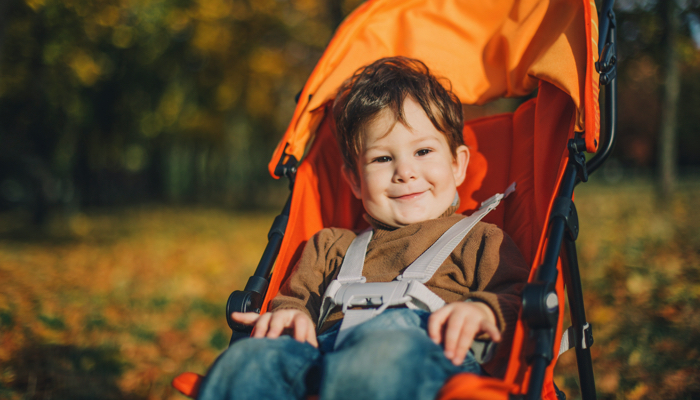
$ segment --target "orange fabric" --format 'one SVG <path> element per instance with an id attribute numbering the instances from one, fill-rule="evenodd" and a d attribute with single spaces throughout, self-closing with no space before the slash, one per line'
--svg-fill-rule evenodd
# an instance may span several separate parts
<path id="1" fill-rule="evenodd" d="M 482 104 L 499 97 L 526 95 L 536 88 L 539 80 L 550 82 L 569 95 L 577 108 L 576 131 L 585 131 L 589 151 L 594 151 L 599 134 L 598 101 L 598 76 L 593 65 L 597 57 L 597 16 L 593 0 L 505 0 L 481 1 L 439 0 L 373 0 L 358 8 L 340 27 L 304 87 L 290 124 L 269 165 L 271 175 L 284 152 L 301 159 L 324 115 L 323 105 L 334 96 L 338 86 L 357 69 L 381 57 L 399 55 L 422 59 L 436 74 L 449 78 L 455 92 L 465 104 Z M 587 113 L 593 117 L 585 119 Z"/>
<path id="2" fill-rule="evenodd" d="M 540 87 L 540 92 L 538 96 L 538 105 L 534 118 L 534 131 L 537 133 L 535 137 L 538 142 L 535 146 L 534 152 L 536 188 L 535 199 L 537 206 L 538 219 L 544 224 L 547 219 L 568 159 L 568 152 L 565 147 L 568 139 L 573 137 L 573 105 L 567 100 L 565 95 L 548 84 L 542 83 Z M 506 382 L 513 383 L 519 385 L 521 393 L 526 393 L 529 380 L 529 372 L 525 358 L 530 351 L 523 346 L 533 344 L 526 341 L 527 335 L 525 325 L 520 321 L 516 329 L 508 372 L 505 378 Z M 556 287 L 561 306 L 558 325 L 555 337 L 554 349 L 558 350 L 562 327 L 562 321 L 564 309 L 565 295 L 561 269 L 561 261 L 558 265 L 559 272 Z M 546 231 L 540 228 L 538 245 L 533 261 L 530 280 L 534 280 L 536 268 L 542 261 L 544 250 L 546 246 Z M 547 369 L 543 394 L 543 399 L 557 399 L 552 390 L 553 368 L 556 363 L 556 358 Z M 568 132 L 568 136 L 545 136 L 547 132 Z"/>
<path id="3" fill-rule="evenodd" d="M 589 0 L 588 5 L 584 4 L 586 30 L 587 50 L 587 62 L 585 86 L 585 115 L 591 116 L 586 121 L 585 128 L 587 132 L 595 132 L 595 135 L 584 135 L 586 142 L 587 151 L 592 153 L 596 151 L 598 147 L 598 143 L 600 127 L 600 107 L 598 99 L 600 90 L 599 81 L 599 74 L 594 64 L 599 60 L 598 45 L 599 30 L 598 25 L 598 16 L 594 0 Z"/>
<path id="4" fill-rule="evenodd" d="M 513 386 L 494 378 L 481 377 L 471 374 L 459 374 L 446 383 L 438 394 L 438 398 L 442 400 L 509 400 L 509 394 L 514 390 Z"/>
<path id="5" fill-rule="evenodd" d="M 181 374 L 174 378 L 172 382 L 172 386 L 184 395 L 193 398 L 197 396 L 200 383 L 203 379 L 203 376 L 190 372 L 186 372 Z"/>

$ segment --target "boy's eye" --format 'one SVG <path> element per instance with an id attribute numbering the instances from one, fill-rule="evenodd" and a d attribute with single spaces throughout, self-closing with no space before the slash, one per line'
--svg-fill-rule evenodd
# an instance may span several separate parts
<path id="1" fill-rule="evenodd" d="M 389 162 L 391 161 L 391 157 L 387 156 L 380 156 L 382 157 L 377 157 L 372 160 L 372 162 L 377 162 L 382 163 Z"/>
<path id="2" fill-rule="evenodd" d="M 423 156 L 428 154 L 433 150 L 429 149 L 421 149 L 416 152 L 416 155 L 421 156 Z"/>

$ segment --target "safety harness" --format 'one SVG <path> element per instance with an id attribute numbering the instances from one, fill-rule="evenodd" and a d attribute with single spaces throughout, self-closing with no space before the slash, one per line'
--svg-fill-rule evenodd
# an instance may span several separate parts
<path id="1" fill-rule="evenodd" d="M 420 309 L 433 312 L 445 305 L 444 301 L 424 285 L 475 225 L 491 211 L 497 207 L 501 200 L 514 191 L 516 184 L 512 183 L 503 194 L 499 193 L 481 203 L 480 208 L 470 216 L 460 220 L 451 227 L 432 245 L 412 263 L 394 281 L 368 283 L 362 274 L 367 248 L 373 233 L 371 229 L 365 230 L 354 239 L 347 251 L 336 280 L 331 282 L 324 294 L 320 311 L 318 326 L 321 327 L 332 310 L 338 306 L 342 306 L 343 318 L 335 344 L 336 349 L 352 328 L 378 315 L 391 306 L 405 306 L 412 309 Z"/>

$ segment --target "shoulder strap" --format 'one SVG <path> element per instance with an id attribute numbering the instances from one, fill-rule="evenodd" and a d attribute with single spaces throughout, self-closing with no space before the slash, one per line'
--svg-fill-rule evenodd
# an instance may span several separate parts
<path id="1" fill-rule="evenodd" d="M 365 279 L 362 275 L 363 268 L 368 245 L 371 240 L 373 233 L 372 229 L 368 228 L 357 236 L 352 242 L 347 250 L 336 279 L 342 283 L 351 282 L 364 282 Z"/>
<path id="2" fill-rule="evenodd" d="M 396 278 L 398 280 L 411 279 L 426 283 L 434 274 L 456 247 L 479 221 L 485 217 L 489 212 L 496 208 L 502 199 L 506 197 L 515 190 L 516 185 L 514 181 L 503 194 L 499 193 L 484 201 L 476 212 L 458 222 L 450 228 L 430 247 L 410 265 L 406 269 L 403 274 Z"/>

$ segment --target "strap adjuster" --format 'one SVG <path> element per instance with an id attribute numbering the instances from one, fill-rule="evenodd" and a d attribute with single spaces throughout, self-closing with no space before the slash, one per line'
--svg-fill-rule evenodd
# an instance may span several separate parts
<path id="1" fill-rule="evenodd" d="M 418 273 L 410 271 L 405 271 L 404 273 L 400 275 L 395 278 L 396 281 L 415 280 L 419 280 L 426 277 L 426 275 L 427 274 L 418 272 Z"/>
<path id="2" fill-rule="evenodd" d="M 587 323 L 582 327 L 581 342 L 581 348 L 585 349 L 591 347 L 594 341 L 592 333 L 592 326 L 588 323 Z"/>
<path id="3" fill-rule="evenodd" d="M 574 329 L 574 326 L 571 326 L 564 331 L 562 337 L 559 351 L 559 355 L 567 351 L 572 348 L 577 347 L 583 349 L 591 347 L 594 342 L 592 331 L 592 326 L 588 323 L 586 323 L 578 334 Z"/>
<path id="4" fill-rule="evenodd" d="M 499 202 L 508 196 L 515 191 L 516 187 L 516 182 L 514 182 L 502 193 L 497 193 L 481 203 L 479 209 L 490 207 L 494 207 L 499 204 Z"/>
<path id="5" fill-rule="evenodd" d="M 339 277 L 336 279 L 339 283 L 344 284 L 362 283 L 366 283 L 366 277 L 364 276 L 359 276 L 361 277 L 357 277 L 347 278 Z"/>

